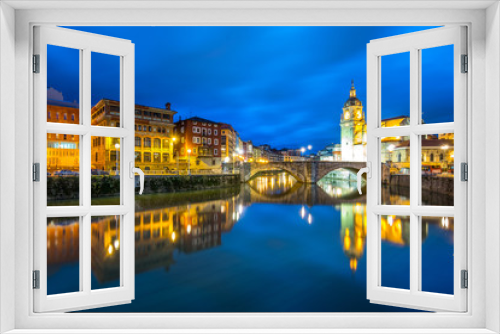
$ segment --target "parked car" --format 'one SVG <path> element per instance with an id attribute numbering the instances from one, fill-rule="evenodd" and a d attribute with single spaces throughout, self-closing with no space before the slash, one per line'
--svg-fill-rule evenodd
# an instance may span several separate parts
<path id="1" fill-rule="evenodd" d="M 65 169 L 62 170 L 57 171 L 53 174 L 56 176 L 77 176 L 80 174 L 77 172 Z"/>

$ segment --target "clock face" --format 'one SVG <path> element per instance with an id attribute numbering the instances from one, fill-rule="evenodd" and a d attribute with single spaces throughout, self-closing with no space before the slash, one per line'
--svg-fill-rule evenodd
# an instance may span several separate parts
<path id="1" fill-rule="evenodd" d="M 345 120 L 349 120 L 350 117 L 350 113 L 349 112 L 345 112 L 344 117 Z"/>

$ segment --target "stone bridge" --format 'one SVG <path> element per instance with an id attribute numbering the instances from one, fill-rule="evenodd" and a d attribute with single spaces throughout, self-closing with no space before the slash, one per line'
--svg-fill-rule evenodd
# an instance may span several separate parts
<path id="1" fill-rule="evenodd" d="M 244 163 L 240 171 L 241 182 L 247 182 L 256 174 L 263 171 L 282 170 L 291 174 L 298 182 L 307 183 L 315 183 L 332 171 L 339 169 L 345 169 L 357 173 L 361 168 L 366 167 L 366 162 L 358 162 L 338 161 L 334 162 L 320 161 L 305 161 L 303 162 L 280 162 L 258 163 L 254 162 L 250 163 Z"/>

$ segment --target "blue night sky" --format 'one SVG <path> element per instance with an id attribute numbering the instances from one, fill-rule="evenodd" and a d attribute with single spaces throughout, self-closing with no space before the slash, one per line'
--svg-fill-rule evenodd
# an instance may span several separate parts
<path id="1" fill-rule="evenodd" d="M 127 39 L 135 43 L 136 59 L 136 104 L 163 108 L 168 101 L 182 118 L 197 116 L 233 125 L 243 140 L 251 140 L 258 145 L 266 143 L 278 148 L 296 148 L 312 144 L 314 152 L 328 144 L 341 142 L 339 122 L 343 104 L 349 96 L 350 80 L 354 80 L 358 98 L 366 107 L 366 45 L 370 40 L 427 29 L 429 27 L 71 27 L 78 30 Z M 424 50 L 422 63 L 422 101 L 425 123 L 453 121 L 452 46 Z M 409 55 L 402 54 L 383 57 L 382 99 L 383 119 L 409 113 Z M 62 50 L 49 53 L 49 86 L 61 91 L 67 101 L 78 100 L 78 86 L 70 83 L 78 76 L 78 55 Z M 98 54 L 92 57 L 92 104 L 102 98 L 119 99 L 118 78 L 119 70 L 117 57 Z"/>

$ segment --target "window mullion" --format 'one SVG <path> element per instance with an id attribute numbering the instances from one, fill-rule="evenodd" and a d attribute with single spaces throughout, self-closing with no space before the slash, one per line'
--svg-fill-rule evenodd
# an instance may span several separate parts
<path id="1" fill-rule="evenodd" d="M 410 127 L 411 131 L 410 136 L 410 206 L 411 210 L 410 219 L 410 290 L 412 294 L 418 291 L 420 273 L 419 244 L 419 223 L 418 225 L 419 217 L 413 212 L 413 208 L 420 203 L 420 188 L 419 190 L 420 178 L 419 157 L 420 153 L 419 136 L 414 131 L 420 122 L 420 114 L 419 110 L 420 98 L 420 69 L 419 50 L 414 48 L 410 50 Z"/>

